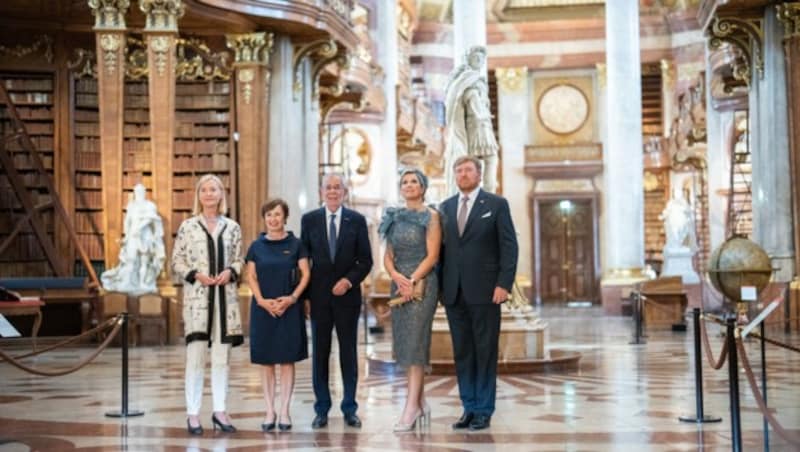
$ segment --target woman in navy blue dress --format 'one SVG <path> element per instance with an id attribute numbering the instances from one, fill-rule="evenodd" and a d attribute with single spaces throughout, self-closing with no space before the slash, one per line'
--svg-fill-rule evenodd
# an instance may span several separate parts
<path id="1" fill-rule="evenodd" d="M 250 344 L 251 362 L 263 366 L 262 383 L 266 405 L 266 415 L 261 427 L 265 432 L 274 430 L 276 426 L 283 431 L 291 429 L 291 420 L 289 412 L 295 377 L 294 363 L 308 358 L 305 318 L 302 306 L 296 302 L 309 282 L 310 274 L 307 253 L 298 238 L 284 228 L 289 212 L 287 203 L 279 198 L 265 203 L 261 210 L 267 231 L 251 244 L 246 257 L 249 287 L 253 293 L 250 314 Z M 276 365 L 280 365 L 280 378 L 281 398 L 280 415 L 277 415 L 273 400 L 275 395 Z"/>

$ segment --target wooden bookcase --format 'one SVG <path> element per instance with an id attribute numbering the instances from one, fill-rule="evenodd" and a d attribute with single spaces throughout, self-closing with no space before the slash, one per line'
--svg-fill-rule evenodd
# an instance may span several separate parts
<path id="1" fill-rule="evenodd" d="M 33 143 L 37 148 L 46 168 L 52 177 L 55 153 L 54 77 L 52 72 L 2 72 L 0 76 L 0 83 L 3 83 L 16 107 L 19 114 Z M 27 225 L 12 241 L 10 245 L 0 257 L 0 276 L 54 275 L 36 236 Z M 28 151 L 24 149 L 19 141 L 15 140 L 5 143 L 12 156 L 17 170 L 35 205 L 39 206 L 50 201 L 45 182 L 35 170 Z M 5 169 L 0 167 L 0 244 L 7 238 L 16 224 L 25 213 L 5 173 Z M 13 133 L 9 113 L 5 105 L 0 105 L 0 136 L 4 137 Z M 48 208 L 39 211 L 47 232 L 52 238 L 54 231 L 53 209 Z"/>
<path id="2" fill-rule="evenodd" d="M 200 175 L 210 173 L 219 176 L 225 185 L 228 196 L 229 206 L 233 207 L 234 162 L 231 120 L 233 115 L 231 82 L 226 80 L 196 81 L 179 79 L 176 83 L 175 124 L 175 139 L 173 169 L 173 198 L 172 229 L 173 236 L 183 220 L 191 216 L 193 205 L 195 184 Z M 234 211 L 228 214 L 234 216 Z"/>
<path id="3" fill-rule="evenodd" d="M 71 122 L 73 144 L 75 201 L 74 224 L 79 242 L 87 253 L 97 273 L 104 271 L 103 217 L 104 213 L 102 195 L 101 151 L 99 131 L 99 116 L 97 79 L 89 76 L 77 76 L 72 78 L 73 107 Z M 87 272 L 79 260 L 75 262 L 77 275 Z"/>

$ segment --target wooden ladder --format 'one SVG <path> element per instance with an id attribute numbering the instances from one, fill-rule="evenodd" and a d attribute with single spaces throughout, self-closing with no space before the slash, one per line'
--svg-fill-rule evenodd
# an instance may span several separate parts
<path id="1" fill-rule="evenodd" d="M 90 287 L 100 287 L 100 282 L 87 254 L 77 238 L 74 226 L 57 193 L 51 176 L 46 170 L 40 155 L 27 132 L 24 122 L 20 118 L 16 108 L 5 86 L 4 82 L 0 81 L 0 100 L 7 108 L 13 132 L 0 138 L 0 162 L 11 185 L 24 210 L 25 214 L 17 222 L 7 238 L 0 245 L 0 255 L 10 246 L 16 236 L 25 228 L 26 224 L 30 225 L 42 248 L 48 261 L 56 275 L 62 277 L 69 277 L 67 260 L 57 252 L 54 242 L 48 234 L 40 214 L 41 211 L 52 207 L 64 223 L 70 239 L 75 246 L 90 278 Z M 39 179 L 44 182 L 50 201 L 36 206 L 15 165 L 13 156 L 8 148 L 9 143 L 18 142 L 27 154 Z"/>

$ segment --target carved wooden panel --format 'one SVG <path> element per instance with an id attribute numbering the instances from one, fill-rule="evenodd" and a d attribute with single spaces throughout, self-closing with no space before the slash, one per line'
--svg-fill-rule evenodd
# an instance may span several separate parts
<path id="1" fill-rule="evenodd" d="M 540 265 L 541 271 L 541 297 L 543 301 L 593 300 L 595 296 L 593 214 L 590 200 L 553 200 L 540 203 L 539 218 L 541 241 Z"/>

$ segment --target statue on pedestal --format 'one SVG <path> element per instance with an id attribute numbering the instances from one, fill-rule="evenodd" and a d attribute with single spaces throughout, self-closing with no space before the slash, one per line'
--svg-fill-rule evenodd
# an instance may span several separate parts
<path id="1" fill-rule="evenodd" d="M 471 155 L 482 160 L 484 165 L 483 180 L 483 189 L 492 193 L 496 192 L 497 154 L 499 148 L 493 131 L 487 80 L 483 74 L 486 57 L 486 48 L 482 46 L 474 46 L 466 52 L 463 63 L 456 67 L 449 76 L 445 91 L 446 124 L 445 159 L 447 194 L 454 194 L 457 190 L 453 175 L 452 164 L 458 158 L 465 155 Z"/>
<path id="2" fill-rule="evenodd" d="M 126 214 L 124 222 L 124 237 L 121 241 L 121 246 L 118 266 L 103 273 L 101 278 L 104 289 L 129 293 L 135 295 L 157 291 L 156 283 L 163 266 L 165 255 L 163 223 L 157 211 L 156 205 L 151 201 L 146 199 L 146 189 L 142 184 L 138 184 L 134 187 L 133 196 L 126 208 Z"/>
<path id="3" fill-rule="evenodd" d="M 673 194 L 659 218 L 663 220 L 666 238 L 663 254 L 664 263 L 661 276 L 681 276 L 685 284 L 699 283 L 699 277 L 692 264 L 692 258 L 697 250 L 694 215 L 692 208 L 686 199 L 680 187 L 675 187 Z"/>

